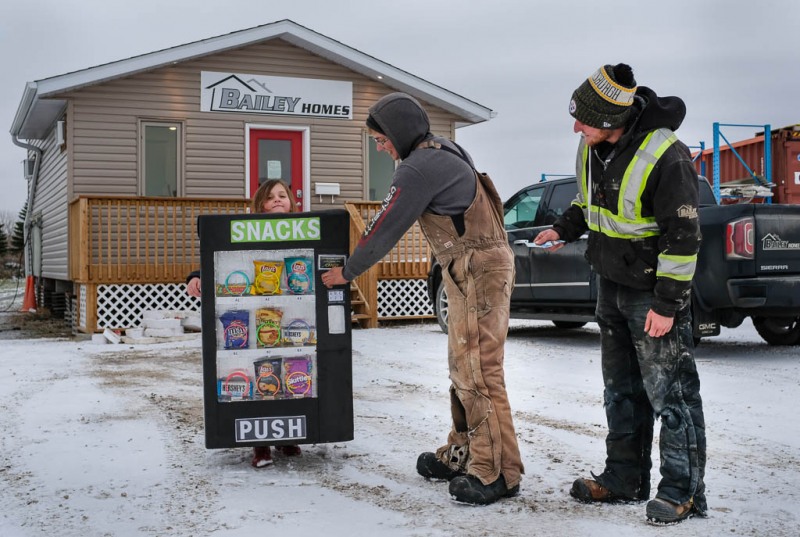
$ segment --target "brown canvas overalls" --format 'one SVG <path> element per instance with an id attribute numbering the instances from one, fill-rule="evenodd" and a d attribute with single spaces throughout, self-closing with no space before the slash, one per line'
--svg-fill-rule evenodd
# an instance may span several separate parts
<path id="1" fill-rule="evenodd" d="M 441 264 L 444 284 L 448 299 L 448 357 L 451 386 L 450 390 L 453 427 L 444 446 L 436 450 L 437 457 L 450 467 L 474 476 L 487 485 L 497 480 L 502 472 L 508 490 L 519 484 L 523 469 L 504 380 L 504 347 L 508 326 L 510 297 L 514 280 L 514 260 L 503 224 L 502 203 L 489 177 L 476 172 L 478 178 L 475 198 L 464 214 L 464 234 L 459 237 L 451 217 L 425 213 L 418 219 L 434 254 Z"/>

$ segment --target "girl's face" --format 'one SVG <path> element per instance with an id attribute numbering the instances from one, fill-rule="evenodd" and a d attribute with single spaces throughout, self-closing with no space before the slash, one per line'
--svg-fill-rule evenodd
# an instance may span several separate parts
<path id="1" fill-rule="evenodd" d="M 274 186 L 263 203 L 261 208 L 264 213 L 287 213 L 291 212 L 291 203 L 289 197 L 288 192 L 284 186 L 279 184 Z"/>

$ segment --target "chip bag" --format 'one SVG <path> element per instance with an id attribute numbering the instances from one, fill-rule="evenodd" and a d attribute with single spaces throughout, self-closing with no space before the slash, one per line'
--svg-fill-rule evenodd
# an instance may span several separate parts
<path id="1" fill-rule="evenodd" d="M 253 284 L 254 295 L 278 295 L 282 294 L 281 285 L 281 280 L 284 266 L 282 262 L 264 261 L 254 261 L 255 278 Z"/>
<path id="2" fill-rule="evenodd" d="M 287 285 L 288 289 L 291 293 L 296 295 L 313 294 L 314 290 L 313 285 L 313 259 L 306 257 L 289 257 L 284 259 L 287 273 Z"/>

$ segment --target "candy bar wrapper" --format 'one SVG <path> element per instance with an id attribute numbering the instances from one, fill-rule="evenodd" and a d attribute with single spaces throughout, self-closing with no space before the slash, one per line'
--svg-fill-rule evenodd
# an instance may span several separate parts
<path id="1" fill-rule="evenodd" d="M 314 290 L 313 263 L 313 259 L 308 257 L 289 257 L 284 259 L 287 276 L 287 286 L 290 293 L 297 295 L 313 294 Z"/>
<path id="2" fill-rule="evenodd" d="M 285 397 L 294 398 L 310 397 L 313 395 L 312 390 L 312 362 L 309 356 L 302 357 L 284 358 L 283 363 L 283 379 Z"/>
<path id="3" fill-rule="evenodd" d="M 295 319 L 283 326 L 282 330 L 283 346 L 307 346 L 316 344 L 315 327 L 311 325 L 303 319 Z"/>
<path id="4" fill-rule="evenodd" d="M 217 382 L 218 402 L 244 401 L 253 399 L 253 383 L 251 378 L 244 370 L 235 370 L 223 378 L 219 378 Z"/>

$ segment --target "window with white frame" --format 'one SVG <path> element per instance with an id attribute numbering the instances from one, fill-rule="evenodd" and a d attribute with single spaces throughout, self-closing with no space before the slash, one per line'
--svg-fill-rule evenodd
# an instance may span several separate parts
<path id="1" fill-rule="evenodd" d="M 141 161 L 140 194 L 146 196 L 169 197 L 176 197 L 182 195 L 181 169 L 182 165 L 182 124 L 178 122 L 166 122 L 146 121 L 141 123 L 141 136 L 140 151 Z"/>
<path id="2" fill-rule="evenodd" d="M 368 174 L 367 182 L 368 186 L 368 199 L 371 201 L 383 200 L 388 193 L 389 189 L 395 169 L 395 162 L 386 152 L 378 151 L 376 142 L 371 136 L 367 136 L 368 156 L 367 154 Z"/>

